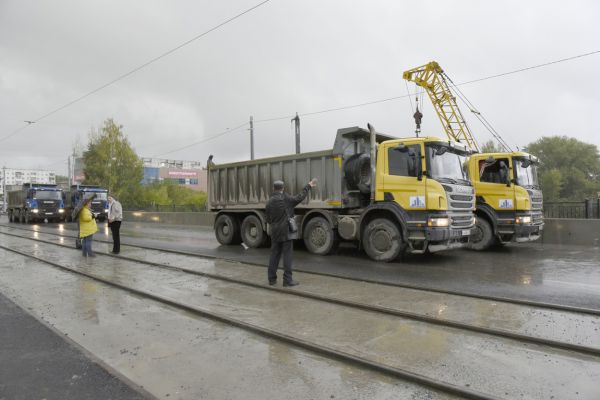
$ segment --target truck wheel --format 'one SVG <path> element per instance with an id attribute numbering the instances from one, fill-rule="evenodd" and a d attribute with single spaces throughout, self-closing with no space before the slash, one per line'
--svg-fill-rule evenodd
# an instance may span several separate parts
<path id="1" fill-rule="evenodd" d="M 376 218 L 368 223 L 363 233 L 362 240 L 367 255 L 372 259 L 376 261 L 382 261 L 387 262 L 395 260 L 400 254 L 404 247 L 400 231 L 397 225 L 393 222 L 384 218 Z"/>
<path id="2" fill-rule="evenodd" d="M 311 253 L 321 255 L 326 255 L 334 251 L 337 247 L 339 243 L 339 239 L 337 234 L 329 222 L 324 217 L 315 217 L 306 224 L 303 234 L 303 240 L 307 249 Z"/>
<path id="3" fill-rule="evenodd" d="M 489 222 L 485 219 L 480 217 L 476 217 L 476 221 L 475 228 L 469 240 L 469 248 L 479 251 L 488 249 L 490 247 L 495 243 L 495 239 L 492 227 Z"/>
<path id="4" fill-rule="evenodd" d="M 15 222 L 13 214 L 10 210 L 8 214 L 9 222 L 11 223 Z"/>
<path id="5" fill-rule="evenodd" d="M 217 219 L 215 223 L 215 231 L 216 237 L 219 243 L 223 245 L 235 244 L 239 244 L 241 240 L 240 237 L 240 229 L 239 224 L 237 220 L 231 216 L 226 214 L 221 214 Z"/>
<path id="6" fill-rule="evenodd" d="M 266 235 L 262 227 L 262 223 L 258 217 L 254 215 L 248 215 L 243 221 L 241 227 L 241 236 L 244 243 L 248 246 L 252 248 L 256 248 L 260 247 L 265 243 Z"/>
<path id="7" fill-rule="evenodd" d="M 24 218 L 25 216 L 22 210 L 19 213 L 19 222 L 21 223 L 25 223 L 25 218 Z"/>
<path id="8" fill-rule="evenodd" d="M 31 218 L 30 213 L 31 212 L 27 211 L 24 216 L 24 222 L 25 224 L 29 224 L 31 222 Z"/>

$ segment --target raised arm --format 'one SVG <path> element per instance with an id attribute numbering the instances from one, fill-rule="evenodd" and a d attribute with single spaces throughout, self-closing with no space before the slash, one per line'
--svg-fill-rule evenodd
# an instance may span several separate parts
<path id="1" fill-rule="evenodd" d="M 301 193 L 300 193 L 295 196 L 287 196 L 286 200 L 290 205 L 294 206 L 294 207 L 305 199 L 310 189 L 316 186 L 316 179 L 313 179 L 304 187 Z"/>

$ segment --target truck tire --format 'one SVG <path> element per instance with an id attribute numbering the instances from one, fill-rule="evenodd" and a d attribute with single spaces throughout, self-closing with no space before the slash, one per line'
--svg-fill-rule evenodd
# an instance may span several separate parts
<path id="1" fill-rule="evenodd" d="M 304 228 L 303 235 L 303 240 L 306 247 L 310 253 L 321 255 L 326 255 L 336 250 L 339 243 L 339 238 L 336 232 L 331 225 L 328 220 L 322 217 L 315 217 L 308 222 Z"/>
<path id="2" fill-rule="evenodd" d="M 235 218 L 230 215 L 222 214 L 217 217 L 215 224 L 215 234 L 217 239 L 219 243 L 223 245 L 237 244 L 241 243 L 239 222 Z"/>
<path id="3" fill-rule="evenodd" d="M 255 215 L 248 215 L 243 221 L 241 227 L 241 234 L 242 240 L 248 247 L 255 248 L 261 247 L 265 243 L 266 235 L 262 227 L 262 224 L 259 218 Z"/>
<path id="4" fill-rule="evenodd" d="M 468 248 L 479 251 L 485 250 L 491 247 L 496 241 L 491 224 L 485 219 L 481 217 L 477 216 L 476 221 L 474 232 L 470 238 Z"/>
<path id="5" fill-rule="evenodd" d="M 31 221 L 31 216 L 29 211 L 27 211 L 24 216 L 24 222 L 25 224 L 29 224 Z"/>
<path id="6" fill-rule="evenodd" d="M 12 211 L 9 211 L 8 214 L 9 222 L 11 223 L 15 222 L 15 221 Z"/>
<path id="7" fill-rule="evenodd" d="M 23 210 L 20 210 L 19 215 L 19 221 L 20 223 L 24 223 L 25 221 L 24 214 Z"/>
<path id="8" fill-rule="evenodd" d="M 376 218 L 369 222 L 365 228 L 362 237 L 362 242 L 368 256 L 375 261 L 380 261 L 389 262 L 395 260 L 401 253 L 405 247 L 401 235 L 399 227 L 391 220 L 384 218 Z"/>

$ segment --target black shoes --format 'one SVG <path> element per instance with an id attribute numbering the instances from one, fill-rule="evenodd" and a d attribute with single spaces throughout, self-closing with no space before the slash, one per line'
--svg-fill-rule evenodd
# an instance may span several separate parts
<path id="1" fill-rule="evenodd" d="M 110 254 L 117 255 L 120 253 L 118 252 L 110 251 Z"/>
<path id="2" fill-rule="evenodd" d="M 283 287 L 290 287 L 299 285 L 299 282 L 297 281 L 291 280 L 293 281 L 287 282 L 283 282 Z"/>
<path id="3" fill-rule="evenodd" d="M 269 281 L 269 285 L 271 286 L 275 286 L 277 282 L 275 281 Z"/>

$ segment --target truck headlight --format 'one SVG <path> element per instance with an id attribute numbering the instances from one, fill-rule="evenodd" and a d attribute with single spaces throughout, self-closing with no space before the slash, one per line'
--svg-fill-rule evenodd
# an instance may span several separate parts
<path id="1" fill-rule="evenodd" d="M 60 213 L 64 213 L 64 208 L 63 210 L 62 208 L 57 211 Z"/>
<path id="2" fill-rule="evenodd" d="M 107 213 L 109 212 L 109 209 L 104 209 L 104 212 Z"/>
<path id="3" fill-rule="evenodd" d="M 442 218 L 429 218 L 427 224 L 430 227 L 445 227 L 449 226 L 449 220 L 446 216 Z"/>
<path id="4" fill-rule="evenodd" d="M 531 216 L 519 216 L 521 217 L 516 217 L 515 222 L 517 224 L 527 224 L 531 223 Z"/>
<path id="5" fill-rule="evenodd" d="M 37 213 L 40 211 L 37 209 L 32 209 L 32 213 Z"/>

